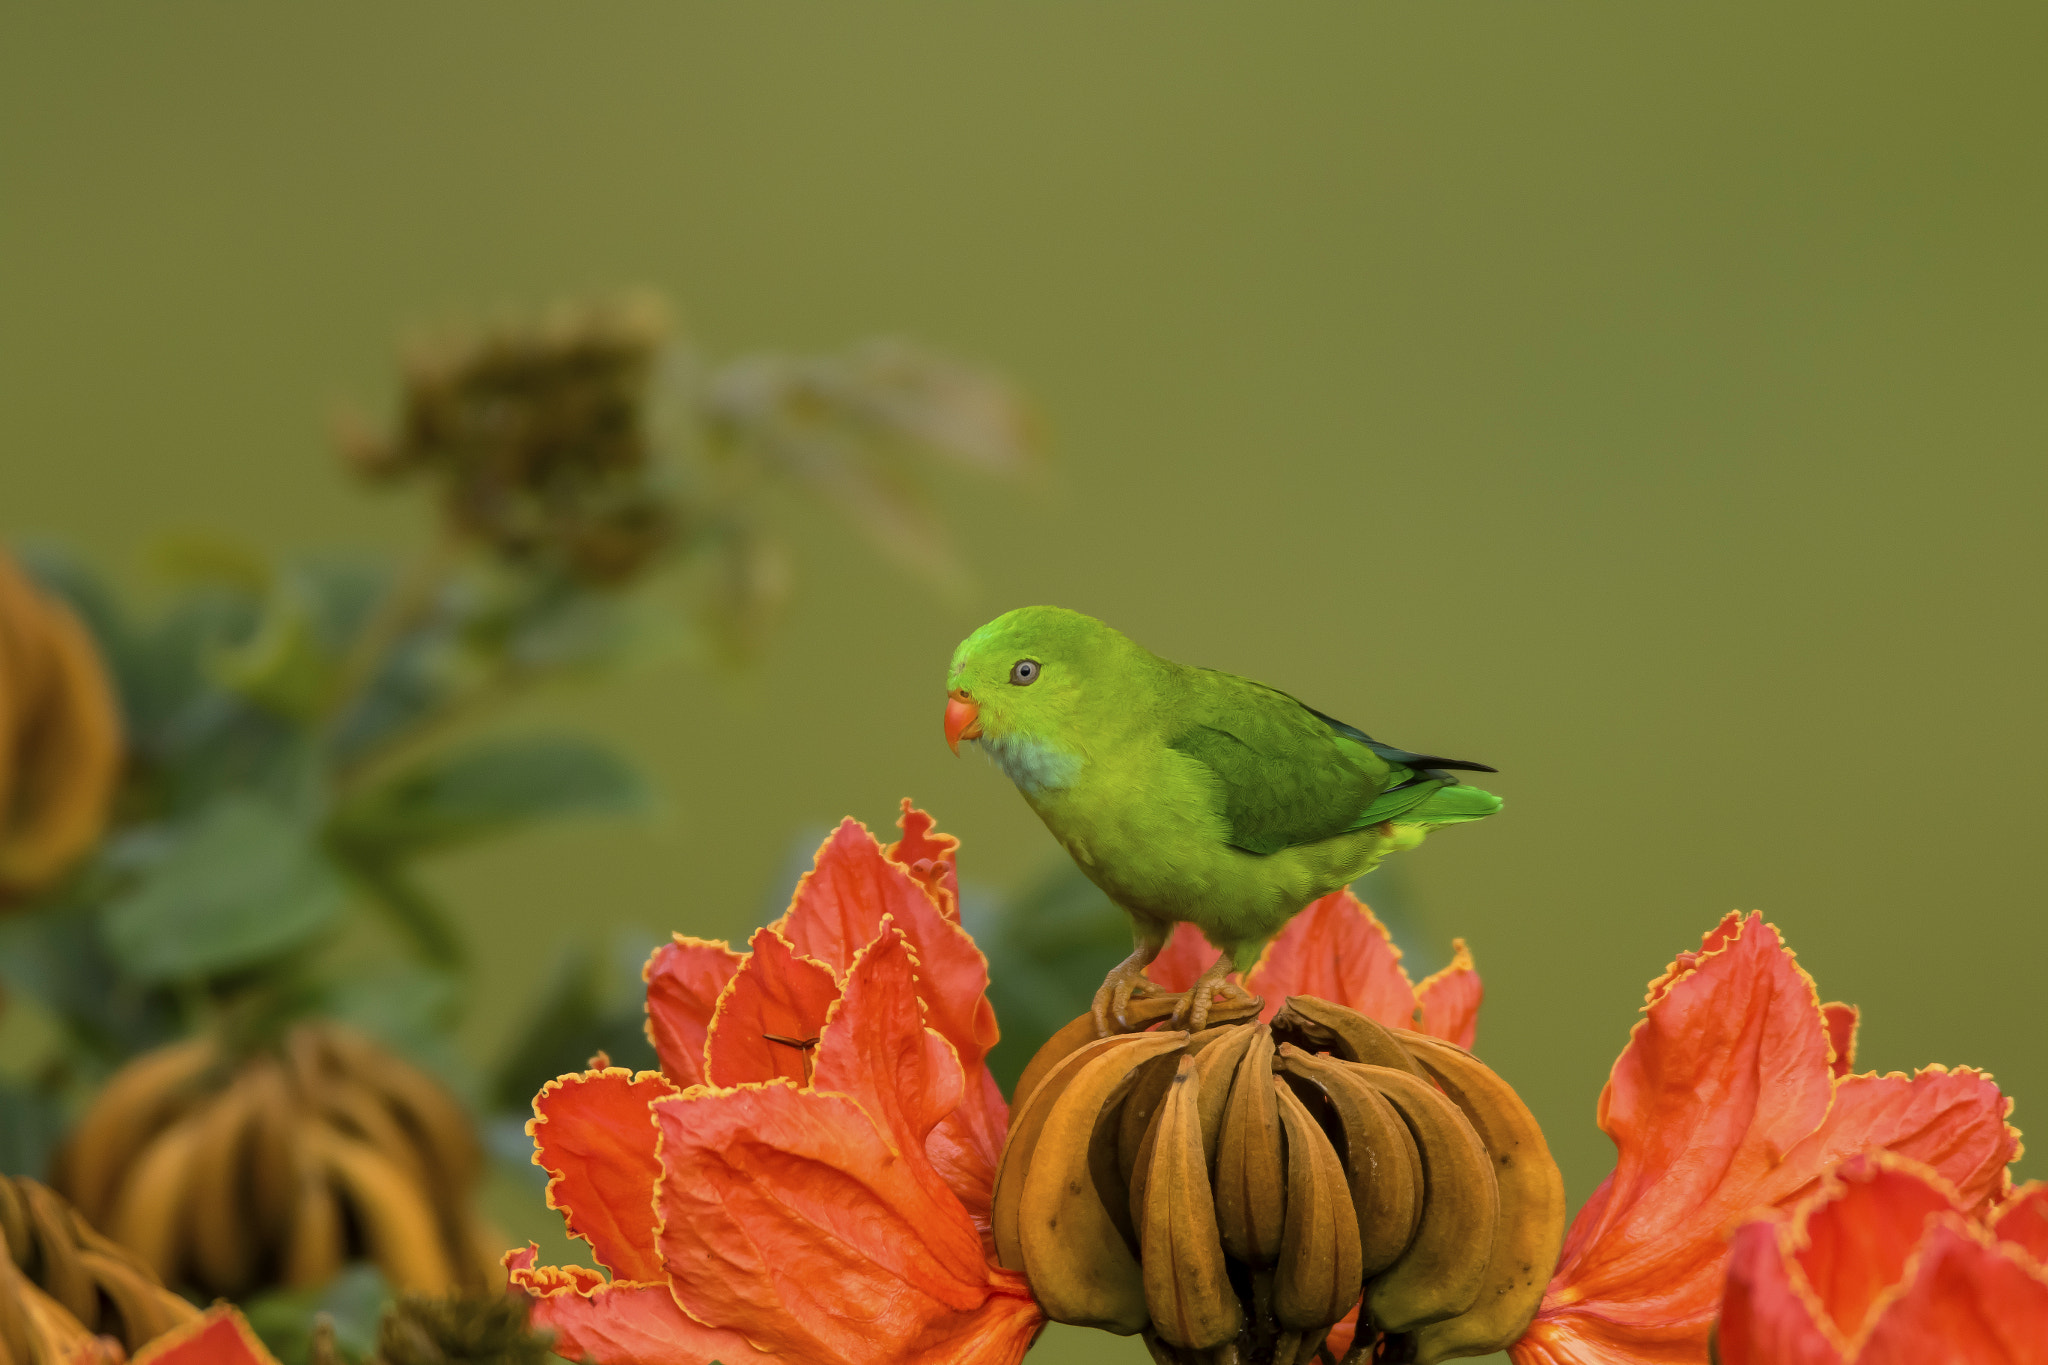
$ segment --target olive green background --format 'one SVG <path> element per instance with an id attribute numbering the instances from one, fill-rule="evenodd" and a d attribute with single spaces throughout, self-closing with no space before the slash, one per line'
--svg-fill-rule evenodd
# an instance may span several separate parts
<path id="1" fill-rule="evenodd" d="M 1763 908 L 1831 997 L 1863 1004 L 1862 1065 L 1982 1064 L 2018 1095 L 2022 1127 L 2048 1102 L 2041 1010 L 2043 650 L 2044 11 L 2023 5 L 722 5 L 189 5 L 0 16 L 0 533 L 61 536 L 144 584 L 142 548 L 167 532 L 218 531 L 273 549 L 407 543 L 421 509 L 354 492 L 331 467 L 325 423 L 339 404 L 387 401 L 393 341 L 411 327 L 636 285 L 664 290 L 710 349 L 830 348 L 875 331 L 904 333 L 1001 365 L 1035 396 L 1056 456 L 1042 486 L 944 485 L 980 585 L 955 602 L 906 581 L 816 510 L 791 510 L 805 580 L 789 629 L 751 680 L 721 682 L 680 657 L 532 711 L 596 728 L 645 757 L 668 799 L 646 825 L 554 831 L 444 865 L 488 971 L 466 1037 L 481 1056 L 518 1018 L 562 941 L 616 924 L 743 934 L 797 829 L 849 813 L 880 823 L 911 793 L 966 839 L 965 876 L 1014 886 L 1058 852 L 998 773 L 941 746 L 942 666 L 955 640 L 1000 608 L 1048 600 L 1095 612 L 1166 655 L 1255 675 L 1393 741 L 1492 761 L 1506 812 L 1409 855 L 1428 968 L 1466 935 L 1489 987 L 1478 1048 L 1530 1098 L 1580 1199 L 1611 1161 L 1592 1107 L 1649 979 L 1729 908 Z"/>

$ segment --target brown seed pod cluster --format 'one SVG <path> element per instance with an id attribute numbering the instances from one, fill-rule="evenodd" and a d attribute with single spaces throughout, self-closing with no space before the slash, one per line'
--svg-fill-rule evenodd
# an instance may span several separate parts
<path id="1" fill-rule="evenodd" d="M 1533 1117 L 1508 1085 L 1465 1050 L 1310 996 L 1292 997 L 1269 1025 L 1257 1023 L 1258 1000 L 1218 1001 L 1209 1027 L 1193 1034 L 1156 1028 L 1178 1001 L 1162 995 L 1134 1003 L 1126 1019 L 1137 1031 L 1100 1038 L 1087 1014 L 1050 1039 L 1020 1077 L 993 1201 L 993 1232 L 1002 1265 L 1025 1273 L 1035 1297 L 1053 1320 L 1143 1335 L 1161 1365 L 1302 1365 L 1335 1359 L 1324 1346 L 1331 1328 L 1362 1303 L 1360 1326 L 1344 1365 L 1384 1357 L 1428 1362 L 1495 1352 L 1519 1337 L 1536 1310 L 1562 1244 L 1566 1212 L 1561 1178 Z"/>
<path id="2" fill-rule="evenodd" d="M 343 435 L 343 457 L 361 476 L 379 482 L 425 473 L 439 480 L 449 527 L 517 562 L 547 564 L 586 582 L 611 585 L 632 577 L 673 539 L 674 509 L 649 480 L 650 444 L 644 418 L 648 389 L 665 327 L 651 304 L 580 308 L 539 325 L 508 326 L 474 338 L 420 349 L 408 360 L 401 417 L 389 437 L 354 428 Z"/>
<path id="3" fill-rule="evenodd" d="M 399 1292 L 442 1294 L 492 1283 L 494 1243 L 478 1229 L 471 1198 L 481 1167 L 481 1150 L 464 1109 L 438 1082 L 352 1029 L 326 1021 L 295 1026 L 278 1047 L 231 1059 L 212 1036 L 187 1039 L 138 1057 L 110 1080 L 60 1152 L 57 1181 L 84 1213 L 151 1266 L 164 1282 L 208 1296 L 240 1296 L 260 1286 L 317 1287 L 353 1258 L 373 1260 Z"/>
<path id="4" fill-rule="evenodd" d="M 0 1176 L 0 1365 L 73 1365 L 82 1360 L 118 1361 L 164 1331 L 200 1316 L 197 1308 L 164 1288 L 151 1268 L 127 1248 L 100 1233 L 55 1191 L 31 1179 Z"/>
<path id="5" fill-rule="evenodd" d="M 68 607 L 33 585 L 12 560 L 0 552 L 0 906 L 29 897 L 60 879 L 99 840 L 120 772 L 123 749 L 116 701 L 89 634 Z"/>

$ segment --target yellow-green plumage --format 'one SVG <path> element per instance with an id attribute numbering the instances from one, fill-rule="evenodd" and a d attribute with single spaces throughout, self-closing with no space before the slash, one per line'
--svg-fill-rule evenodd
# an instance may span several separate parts
<path id="1" fill-rule="evenodd" d="M 1395 750 L 1258 682 L 1162 659 L 1096 619 L 1055 607 L 1026 607 L 1007 613 L 974 632 L 956 651 L 948 674 L 948 692 L 974 709 L 980 741 L 1089 878 L 1132 917 L 1142 959 L 1164 942 L 1175 921 L 1191 921 L 1243 971 L 1294 913 L 1371 869 L 1385 853 L 1412 846 L 1434 825 L 1478 819 L 1500 808 L 1499 798 L 1457 782 L 1449 769 L 1493 770 L 1482 765 Z M 1013 680 L 1022 661 L 1033 664 L 1030 682 Z"/>

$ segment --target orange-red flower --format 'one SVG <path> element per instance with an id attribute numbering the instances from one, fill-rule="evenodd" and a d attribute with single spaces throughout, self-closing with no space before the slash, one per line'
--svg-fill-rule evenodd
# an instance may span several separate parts
<path id="1" fill-rule="evenodd" d="M 1270 1020 L 1283 1006 L 1288 995 L 1309 994 L 1343 1005 L 1387 1025 L 1416 1029 L 1471 1048 L 1484 989 L 1462 938 L 1453 940 L 1453 964 L 1415 985 L 1400 964 L 1401 951 L 1368 907 L 1345 888 L 1309 904 L 1267 945 L 1242 984 L 1251 994 L 1264 997 L 1263 1019 Z M 1166 991 L 1186 991 L 1219 954 L 1192 924 L 1182 922 L 1145 974 Z"/>
<path id="2" fill-rule="evenodd" d="M 992 1264 L 985 1245 L 990 1190 L 1008 1113 L 984 1061 L 997 1036 L 984 960 L 958 921 L 953 839 L 933 834 L 929 817 L 904 803 L 903 838 L 886 851 L 851 820 L 827 840 L 784 917 L 754 935 L 749 952 L 677 935 L 647 965 L 649 1030 L 663 1069 L 635 1074 L 613 1068 L 557 1078 L 535 1100 L 536 1162 L 551 1172 L 548 1198 L 609 1271 L 536 1266 L 534 1247 L 507 1255 L 514 1285 L 532 1297 L 534 1324 L 554 1329 L 562 1354 L 609 1362 L 1016 1362 L 1044 1322 L 1021 1277 Z"/>
<path id="3" fill-rule="evenodd" d="M 1600 1099 L 1599 1122 L 1617 1146 L 1617 1166 L 1576 1217 L 1537 1321 L 1511 1352 L 1516 1363 L 1704 1361 L 1734 1227 L 1758 1208 L 1789 1205 L 1810 1193 L 1826 1171 L 1860 1150 L 1880 1149 L 1926 1164 L 1948 1183 L 1962 1212 L 1978 1216 L 2006 1196 L 2018 1135 L 2004 1122 L 2011 1104 L 1982 1071 L 1930 1067 L 1915 1074 L 1851 1074 L 1856 1014 L 1851 1006 L 1821 1003 L 1813 982 L 1761 916 L 1731 914 L 1651 984 L 1643 1011 Z"/>
<path id="4" fill-rule="evenodd" d="M 2030 1184 L 1985 1218 L 1932 1168 L 1885 1152 L 1852 1156 L 1802 1202 L 1744 1224 L 1733 1237 L 1717 1341 L 1722 1365 L 1913 1365 L 1936 1360 L 1960 1365 L 2034 1365 L 2048 1363 L 2048 1184 Z"/>

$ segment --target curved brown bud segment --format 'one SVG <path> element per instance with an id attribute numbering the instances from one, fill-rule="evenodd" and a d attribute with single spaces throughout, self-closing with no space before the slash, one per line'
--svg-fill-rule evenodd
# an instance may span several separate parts
<path id="1" fill-rule="evenodd" d="M 1363 1278 L 1360 1237 L 1345 1174 L 1335 1151 L 1309 1112 L 1284 1081 L 1276 1077 L 1271 1082 L 1287 1141 L 1287 1209 L 1275 1281 L 1274 1315 L 1281 1327 L 1305 1332 L 1326 1329 L 1343 1318 L 1359 1297 Z"/>
<path id="2" fill-rule="evenodd" d="M 1399 1111 L 1414 1137 L 1423 1169 L 1425 1199 L 1415 1235 L 1400 1257 L 1367 1287 L 1366 1302 L 1370 1314 L 1386 1330 L 1404 1333 L 1471 1309 L 1483 1284 L 1498 1212 L 1498 1197 L 1490 1160 L 1469 1119 L 1430 1082 L 1389 1068 L 1352 1064 Z"/>
<path id="3" fill-rule="evenodd" d="M 1386 1268 L 1406 1249 L 1420 1216 L 1423 1193 L 1422 1167 L 1412 1136 L 1397 1111 L 1364 1079 L 1335 1058 L 1305 1053 L 1291 1044 L 1281 1045 L 1278 1064 L 1290 1076 L 1313 1088 L 1327 1107 L 1330 1123 L 1343 1141 L 1342 1159 L 1361 1240 L 1362 1274 L 1371 1276 Z"/>
<path id="4" fill-rule="evenodd" d="M 1028 1282 L 1043 1311 L 1053 1320 L 1131 1335 L 1149 1323 L 1141 1269 L 1095 1187 L 1093 1148 L 1102 1136 L 1115 1140 L 1114 1109 L 1124 1098 L 1140 1063 L 1183 1048 L 1186 1033 L 1132 1035 L 1082 1061 L 1069 1084 L 1050 1100 L 1036 1146 L 1024 1169 L 1015 1232 Z M 1038 1100 L 1059 1081 L 1057 1074 L 1040 1087 Z"/>
<path id="5" fill-rule="evenodd" d="M 1426 1074 L 1389 1029 L 1366 1016 L 1315 997 L 1292 996 L 1271 1024 L 1277 1040 L 1294 1043 L 1307 1051 L 1330 1053 L 1346 1061 L 1388 1067 L 1422 1077 Z"/>
<path id="6" fill-rule="evenodd" d="M 1465 1313 L 1421 1329 L 1417 1341 L 1417 1361 L 1426 1365 L 1449 1358 L 1488 1354 L 1519 1340 L 1536 1313 L 1559 1255 L 1568 1220 L 1562 1179 L 1534 1117 L 1507 1083 L 1464 1049 L 1427 1035 L 1398 1031 L 1397 1036 L 1470 1120 L 1492 1159 L 1501 1204 L 1484 1283 L 1475 1305 Z"/>
<path id="7" fill-rule="evenodd" d="M 1269 1083 L 1274 1047 L 1269 1030 L 1259 1027 L 1237 1068 L 1223 1117 L 1215 1178 L 1218 1221 L 1224 1248 L 1234 1258 L 1256 1269 L 1271 1265 L 1279 1255 L 1285 1207 L 1284 1156 L 1276 1096 Z"/>
<path id="8" fill-rule="evenodd" d="M 1150 1147 L 1146 1196 L 1141 1223 L 1145 1293 L 1154 1333 L 1170 1345 L 1198 1350 L 1216 1347 L 1236 1337 L 1242 1323 L 1242 1310 L 1229 1281 L 1224 1251 L 1219 1234 L 1201 1133 L 1197 1095 L 1199 1087 L 1195 1059 L 1182 1054 L 1162 1099 Z"/>

